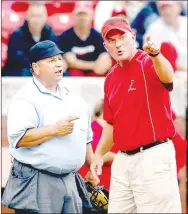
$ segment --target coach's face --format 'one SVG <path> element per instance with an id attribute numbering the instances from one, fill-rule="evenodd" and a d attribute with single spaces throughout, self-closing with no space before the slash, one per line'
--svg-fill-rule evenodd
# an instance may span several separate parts
<path id="1" fill-rule="evenodd" d="M 64 68 L 64 61 L 61 55 L 60 54 L 47 58 L 43 59 L 36 63 L 33 63 L 32 68 L 33 66 L 34 73 L 37 77 L 39 79 L 46 85 L 51 85 L 56 84 L 62 79 Z"/>
<path id="2" fill-rule="evenodd" d="M 120 30 L 114 29 L 115 30 L 111 30 L 106 36 L 104 40 L 104 45 L 107 50 L 112 57 L 117 61 L 121 61 L 128 60 L 132 58 L 132 53 L 134 52 L 135 48 L 134 43 L 135 45 L 135 34 L 130 32 L 131 31 L 124 32 Z"/>

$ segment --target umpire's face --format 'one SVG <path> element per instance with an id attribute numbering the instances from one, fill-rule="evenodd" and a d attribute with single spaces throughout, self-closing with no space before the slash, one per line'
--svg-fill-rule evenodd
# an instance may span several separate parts
<path id="1" fill-rule="evenodd" d="M 38 76 L 36 77 L 41 80 L 41 82 L 45 85 L 49 85 L 53 86 L 53 85 L 58 83 L 62 78 L 64 69 L 64 61 L 61 55 L 60 54 L 47 58 L 43 59 L 37 62 L 32 64 L 33 71 L 34 76 Z"/>

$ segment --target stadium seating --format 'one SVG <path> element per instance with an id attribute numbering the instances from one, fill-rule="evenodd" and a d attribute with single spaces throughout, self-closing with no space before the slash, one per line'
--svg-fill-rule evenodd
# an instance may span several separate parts
<path id="1" fill-rule="evenodd" d="M 72 27 L 73 23 L 73 18 L 71 13 L 69 13 L 57 14 L 59 13 L 52 15 L 48 17 L 47 21 L 47 25 L 48 23 L 53 29 L 57 35 L 61 33 L 67 29 L 71 27 Z"/>
<path id="2" fill-rule="evenodd" d="M 2 30 L 4 30 L 10 33 L 23 24 L 25 17 L 25 13 L 18 13 L 11 11 L 7 12 L 9 11 L 3 11 L 3 15 L 2 16 L 3 20 L 2 25 Z"/>
<path id="3" fill-rule="evenodd" d="M 48 17 L 49 16 L 56 14 L 65 14 L 70 13 L 74 10 L 75 4 L 75 2 L 73 1 L 60 1 L 62 2 L 56 1 L 51 2 L 53 1 L 49 2 L 51 1 L 45 3 L 48 13 Z"/>
<path id="4" fill-rule="evenodd" d="M 7 44 L 10 36 L 10 32 L 6 31 L 7 30 L 2 30 L 1 34 L 2 32 L 1 37 L 1 42 Z"/>
<path id="5" fill-rule="evenodd" d="M 26 12 L 28 8 L 29 4 L 29 2 L 27 1 L 14 1 L 11 6 L 11 9 L 16 12 Z"/>
<path id="6" fill-rule="evenodd" d="M 6 62 L 7 58 L 7 51 L 8 47 L 7 44 L 2 42 L 1 46 L 2 44 L 1 49 L 1 55 L 2 53 L 1 58 L 1 68 L 3 68 Z"/>

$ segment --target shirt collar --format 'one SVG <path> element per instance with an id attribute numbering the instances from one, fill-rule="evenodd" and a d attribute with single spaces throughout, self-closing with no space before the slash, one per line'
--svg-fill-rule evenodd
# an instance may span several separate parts
<path id="1" fill-rule="evenodd" d="M 61 93 L 60 88 L 58 83 L 57 85 L 57 92 L 60 92 L 58 93 L 54 93 L 49 91 L 39 80 L 34 77 L 33 76 L 33 81 L 34 83 L 41 93 L 50 94 L 60 99 L 61 99 Z"/>

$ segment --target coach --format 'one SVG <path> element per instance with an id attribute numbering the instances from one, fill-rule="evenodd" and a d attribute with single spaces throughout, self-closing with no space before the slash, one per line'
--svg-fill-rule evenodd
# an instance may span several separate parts
<path id="1" fill-rule="evenodd" d="M 30 49 L 30 62 L 32 69 L 33 78 L 30 83 L 24 86 L 15 96 L 8 110 L 8 138 L 11 154 L 14 159 L 9 178 L 4 193 L 2 203 L 10 208 L 14 208 L 17 213 L 82 213 L 82 202 L 78 192 L 75 180 L 75 172 L 84 164 L 85 159 L 89 166 L 93 153 L 90 143 L 92 141 L 91 120 L 87 104 L 81 98 L 62 83 L 61 81 L 63 74 L 63 62 L 62 53 L 52 41 L 47 40 L 38 43 Z M 85 176 L 93 183 L 95 183 L 90 172 Z"/>
<path id="2" fill-rule="evenodd" d="M 105 82 L 105 87 L 104 110 L 103 117 L 106 122 L 104 126 L 101 139 L 96 150 L 94 161 L 91 165 L 91 169 L 94 175 L 101 173 L 102 159 L 103 155 L 111 148 L 114 142 L 119 151 L 114 160 L 111 171 L 111 177 L 109 203 L 108 210 L 109 213 L 181 213 L 181 206 L 176 171 L 175 149 L 171 140 L 176 133 L 173 125 L 169 94 L 173 87 L 173 69 L 169 62 L 160 52 L 160 44 L 156 44 L 149 36 L 143 47 L 145 51 L 135 49 L 135 35 L 127 21 L 122 18 L 115 17 L 106 21 L 102 29 L 102 34 L 104 39 L 104 43 L 109 53 L 113 56 L 117 63 L 111 70 L 107 76 Z"/>

